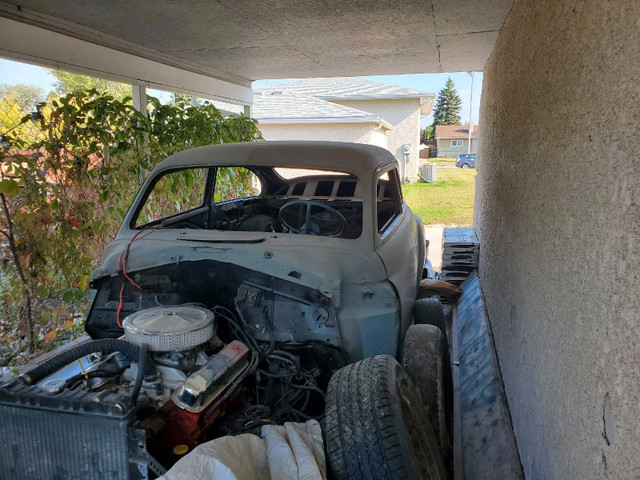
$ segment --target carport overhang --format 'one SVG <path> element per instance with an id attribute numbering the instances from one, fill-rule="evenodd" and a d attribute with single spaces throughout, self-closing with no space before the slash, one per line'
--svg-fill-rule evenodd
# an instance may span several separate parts
<path id="1" fill-rule="evenodd" d="M 249 81 L 234 83 L 169 65 L 121 51 L 95 44 L 45 29 L 0 17 L 0 57 L 6 58 L 130 84 L 185 94 L 249 107 L 252 102 L 252 92 Z"/>
<path id="2" fill-rule="evenodd" d="M 512 0 L 450 0 L 378 2 L 365 6 L 355 0 L 336 1 L 331 4 L 290 0 L 260 2 L 242 1 L 237 2 L 197 0 L 189 3 L 115 0 L 111 2 L 24 0 L 17 2 L 0 0 L 0 17 L 5 17 L 0 32 L 0 56 L 87 74 L 228 101 L 245 105 L 251 102 L 249 86 L 252 80 L 270 78 L 318 77 L 422 73 L 482 70 L 497 38 Z"/>

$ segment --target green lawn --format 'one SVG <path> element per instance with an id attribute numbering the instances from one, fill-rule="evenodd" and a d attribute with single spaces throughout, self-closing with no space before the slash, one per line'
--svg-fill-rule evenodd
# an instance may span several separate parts
<path id="1" fill-rule="evenodd" d="M 430 184 L 424 183 L 407 184 L 402 187 L 404 198 L 412 210 L 421 217 L 424 225 L 438 224 L 468 226 L 472 225 L 475 179 L 476 169 L 455 169 L 438 169 L 437 174 L 438 182 Z"/>
<path id="2" fill-rule="evenodd" d="M 431 158 L 422 159 L 425 161 L 431 163 L 435 163 L 440 166 L 455 166 L 456 160 L 458 159 L 451 157 L 429 157 Z"/>

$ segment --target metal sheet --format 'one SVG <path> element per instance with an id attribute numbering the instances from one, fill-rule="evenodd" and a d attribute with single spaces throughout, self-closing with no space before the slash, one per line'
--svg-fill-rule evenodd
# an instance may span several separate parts
<path id="1" fill-rule="evenodd" d="M 462 441 L 464 478 L 475 480 L 514 479 L 524 479 L 500 372 L 496 356 L 478 276 L 475 272 L 462 285 L 463 293 L 459 300 L 457 308 L 458 330 L 458 341 L 460 396 L 460 426 Z"/>

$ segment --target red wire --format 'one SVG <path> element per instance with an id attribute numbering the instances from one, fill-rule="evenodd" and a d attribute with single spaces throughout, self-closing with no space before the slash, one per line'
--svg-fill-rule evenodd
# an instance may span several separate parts
<path id="1" fill-rule="evenodd" d="M 142 230 L 132 237 L 120 254 L 117 263 L 117 267 L 118 271 L 122 266 L 123 273 L 126 279 L 134 285 L 137 289 L 142 290 L 142 288 L 127 274 L 126 265 L 130 248 L 133 243 L 144 238 L 155 230 L 151 229 L 141 236 Z M 125 286 L 123 282 L 119 296 L 119 304 L 116 313 L 116 320 L 119 328 L 123 328 L 120 318 L 121 311 L 123 307 L 123 294 Z M 122 259 L 124 254 L 124 260 Z"/>
<path id="2" fill-rule="evenodd" d="M 123 284 L 120 291 L 119 298 L 119 303 L 116 315 L 117 324 L 119 328 L 123 328 L 123 326 L 120 320 L 120 315 L 123 305 L 123 293 L 125 285 L 124 282 Z"/>

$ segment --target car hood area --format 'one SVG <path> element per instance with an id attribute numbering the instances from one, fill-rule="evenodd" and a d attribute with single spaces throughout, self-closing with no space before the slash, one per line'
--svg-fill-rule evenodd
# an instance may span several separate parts
<path id="1" fill-rule="evenodd" d="M 232 264 L 318 290 L 330 296 L 334 305 L 339 306 L 341 289 L 344 284 L 367 284 L 386 280 L 386 272 L 382 262 L 371 245 L 368 249 L 362 239 L 350 240 L 336 238 L 277 233 L 202 231 L 186 229 L 160 230 L 128 236 L 120 236 L 106 247 L 100 267 L 95 270 L 92 279 L 94 284 L 105 278 L 121 275 L 124 267 L 130 275 L 135 272 L 165 265 L 178 265 L 183 262 L 196 262 L 206 260 Z"/>

